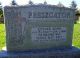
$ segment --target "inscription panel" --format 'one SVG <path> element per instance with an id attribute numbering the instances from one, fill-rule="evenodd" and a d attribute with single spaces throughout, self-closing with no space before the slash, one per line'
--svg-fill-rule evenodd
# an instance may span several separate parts
<path id="1" fill-rule="evenodd" d="M 43 42 L 56 41 L 66 41 L 66 28 L 64 27 L 33 27 L 31 32 L 32 36 L 31 34 L 32 40 L 34 42 L 40 43 Z"/>

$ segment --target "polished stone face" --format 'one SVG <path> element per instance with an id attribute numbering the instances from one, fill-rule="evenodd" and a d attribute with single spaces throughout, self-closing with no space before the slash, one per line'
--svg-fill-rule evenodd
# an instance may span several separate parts
<path id="1" fill-rule="evenodd" d="M 75 15 L 75 13 L 73 9 L 65 8 L 64 6 L 64 8 L 52 6 L 38 5 L 31 5 L 29 6 L 9 7 L 5 7 L 4 10 L 5 21 L 6 29 L 6 39 L 7 47 L 8 51 L 23 51 L 33 49 L 54 48 L 64 47 L 68 47 L 72 45 L 72 41 L 73 27 Z"/>

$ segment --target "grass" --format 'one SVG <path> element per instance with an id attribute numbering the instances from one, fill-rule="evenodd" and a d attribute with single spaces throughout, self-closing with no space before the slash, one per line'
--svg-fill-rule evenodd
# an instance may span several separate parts
<path id="1" fill-rule="evenodd" d="M 4 24 L 0 24 L 0 51 L 2 48 L 3 47 L 5 46 L 5 29 Z"/>
<path id="2" fill-rule="evenodd" d="M 73 45 L 76 47 L 80 48 L 80 23 L 78 23 L 74 25 L 74 29 L 73 36 Z"/>
<path id="3" fill-rule="evenodd" d="M 73 45 L 76 47 L 80 48 L 80 24 L 78 23 L 74 25 L 74 29 L 73 36 Z M 0 51 L 2 48 L 3 47 L 5 46 L 5 29 L 4 24 L 0 24 Z"/>

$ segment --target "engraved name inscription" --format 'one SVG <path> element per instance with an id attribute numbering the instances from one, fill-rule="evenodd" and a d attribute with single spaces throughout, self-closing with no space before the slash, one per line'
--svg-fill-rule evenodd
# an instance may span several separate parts
<path id="1" fill-rule="evenodd" d="M 55 41 L 65 41 L 66 39 L 66 28 L 64 27 L 36 27 L 32 28 L 32 33 L 31 31 L 32 36 L 31 34 L 32 40 L 34 42 L 42 42 Z"/>

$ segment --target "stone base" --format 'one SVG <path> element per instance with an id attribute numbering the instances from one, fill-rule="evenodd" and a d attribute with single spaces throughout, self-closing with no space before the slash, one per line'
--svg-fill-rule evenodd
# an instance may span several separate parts
<path id="1" fill-rule="evenodd" d="M 69 49 L 62 49 L 58 50 L 60 49 L 56 50 L 52 49 L 46 50 L 40 50 L 32 51 L 18 52 L 7 52 L 5 51 L 0 53 L 0 58 L 80 58 L 80 49 L 73 47 Z"/>

